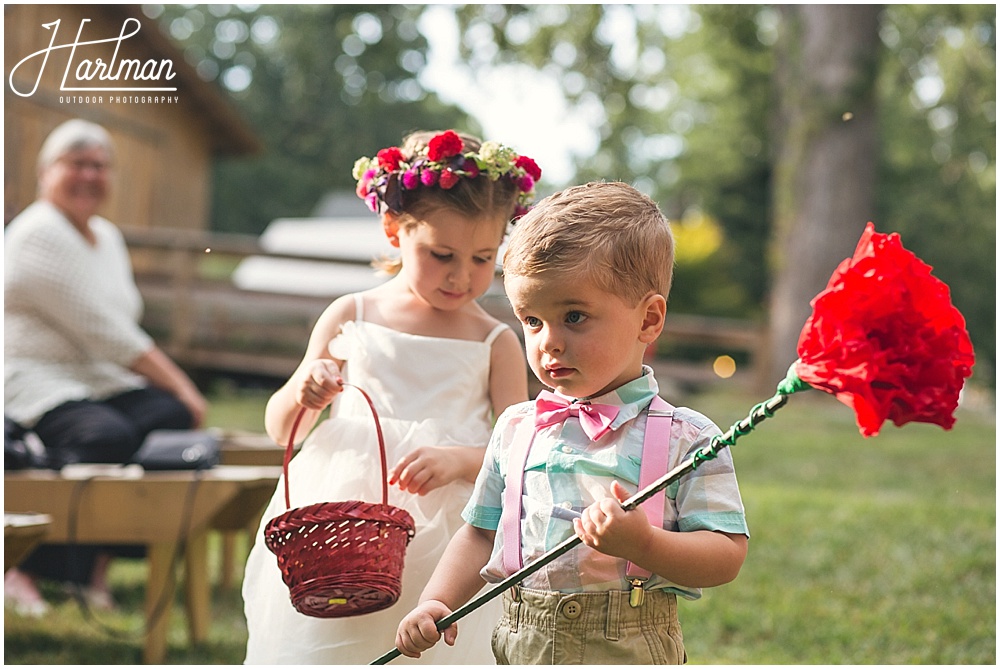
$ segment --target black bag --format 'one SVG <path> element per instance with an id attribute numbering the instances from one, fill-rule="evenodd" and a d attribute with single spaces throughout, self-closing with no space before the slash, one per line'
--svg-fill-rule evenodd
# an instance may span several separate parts
<path id="1" fill-rule="evenodd" d="M 31 468 L 45 468 L 51 465 L 49 459 L 36 435 L 5 415 L 4 420 L 4 470 L 11 470 Z M 34 448 L 29 443 L 33 438 L 35 442 Z"/>
<path id="2" fill-rule="evenodd" d="M 150 433 L 130 462 L 141 465 L 145 470 L 193 470 L 210 468 L 219 464 L 220 454 L 220 445 L 218 437 L 210 431 L 202 430 L 155 430 Z"/>

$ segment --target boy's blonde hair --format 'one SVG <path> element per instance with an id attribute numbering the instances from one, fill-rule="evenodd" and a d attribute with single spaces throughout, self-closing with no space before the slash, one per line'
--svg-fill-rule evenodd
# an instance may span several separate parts
<path id="1" fill-rule="evenodd" d="M 503 261 L 504 275 L 528 277 L 548 272 L 578 273 L 592 279 L 603 289 L 634 305 L 652 292 L 668 297 L 671 285 L 674 260 L 674 241 L 669 224 L 654 201 L 631 186 L 620 182 L 593 182 L 558 192 L 543 199 L 514 226 Z"/>

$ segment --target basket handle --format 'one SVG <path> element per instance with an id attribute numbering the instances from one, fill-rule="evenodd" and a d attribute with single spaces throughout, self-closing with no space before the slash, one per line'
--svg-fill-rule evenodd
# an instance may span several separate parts
<path id="1" fill-rule="evenodd" d="M 349 386 L 359 391 L 366 401 L 374 418 L 379 444 L 381 467 L 382 505 L 388 504 L 387 464 L 385 443 L 380 421 L 374 403 L 368 394 L 362 388 L 343 381 L 342 386 Z M 286 509 L 290 509 L 289 474 L 288 470 L 295 442 L 295 435 L 306 410 L 304 406 L 298 413 L 293 423 L 287 446 L 286 447 L 283 462 L 284 484 L 285 493 Z"/>

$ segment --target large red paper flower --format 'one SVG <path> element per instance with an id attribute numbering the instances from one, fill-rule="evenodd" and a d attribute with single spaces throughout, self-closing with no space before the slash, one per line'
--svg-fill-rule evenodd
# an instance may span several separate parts
<path id="1" fill-rule="evenodd" d="M 887 418 L 899 426 L 909 422 L 928 422 L 950 430 L 964 379 L 970 376 L 975 357 L 962 314 L 952 305 L 948 286 L 930 274 L 932 268 L 903 247 L 898 234 L 877 234 L 869 221 L 852 258 L 843 261 L 832 276 L 825 290 L 812 300 L 813 312 L 800 335 L 795 371 L 799 378 L 813 386 L 831 393 L 854 410 L 861 433 L 866 437 L 877 434 Z"/>
<path id="2" fill-rule="evenodd" d="M 439 162 L 445 159 L 459 154 L 463 148 L 463 141 L 454 131 L 448 130 L 432 138 L 429 142 L 427 156 L 430 161 L 435 162 Z"/>

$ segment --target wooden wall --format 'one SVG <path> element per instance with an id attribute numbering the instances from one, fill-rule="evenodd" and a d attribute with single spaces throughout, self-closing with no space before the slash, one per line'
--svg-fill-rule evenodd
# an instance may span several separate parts
<path id="1" fill-rule="evenodd" d="M 5 224 L 36 198 L 36 156 L 47 134 L 61 122 L 75 117 L 101 124 L 111 133 L 116 151 L 111 196 L 102 214 L 121 226 L 207 229 L 209 224 L 211 171 L 212 158 L 219 145 L 218 110 L 214 114 L 206 112 L 205 100 L 221 105 L 228 104 L 220 93 L 208 90 L 215 85 L 197 81 L 182 55 L 165 41 L 155 21 L 142 15 L 137 6 L 79 5 L 18 5 L 4 5 L 4 138 Z M 138 34 L 121 42 L 117 58 L 172 60 L 175 70 L 184 69 L 187 78 L 179 76 L 169 83 L 178 86 L 178 92 L 144 94 L 179 97 L 177 104 L 117 102 L 113 98 L 144 93 L 95 92 L 90 94 L 60 91 L 70 49 L 52 50 L 35 93 L 24 98 L 11 91 L 10 70 L 25 57 L 48 46 L 53 34 L 41 25 L 60 19 L 55 44 L 66 44 L 74 41 L 82 19 L 89 19 L 80 41 L 119 37 L 125 17 L 131 14 L 142 23 Z M 39 56 L 17 69 L 14 83 L 23 94 L 32 90 L 43 59 Z M 86 58 L 111 61 L 117 41 L 86 46 Z M 91 102 L 72 101 L 72 96 L 91 95 Z M 84 57 L 77 53 L 74 66 Z"/>

